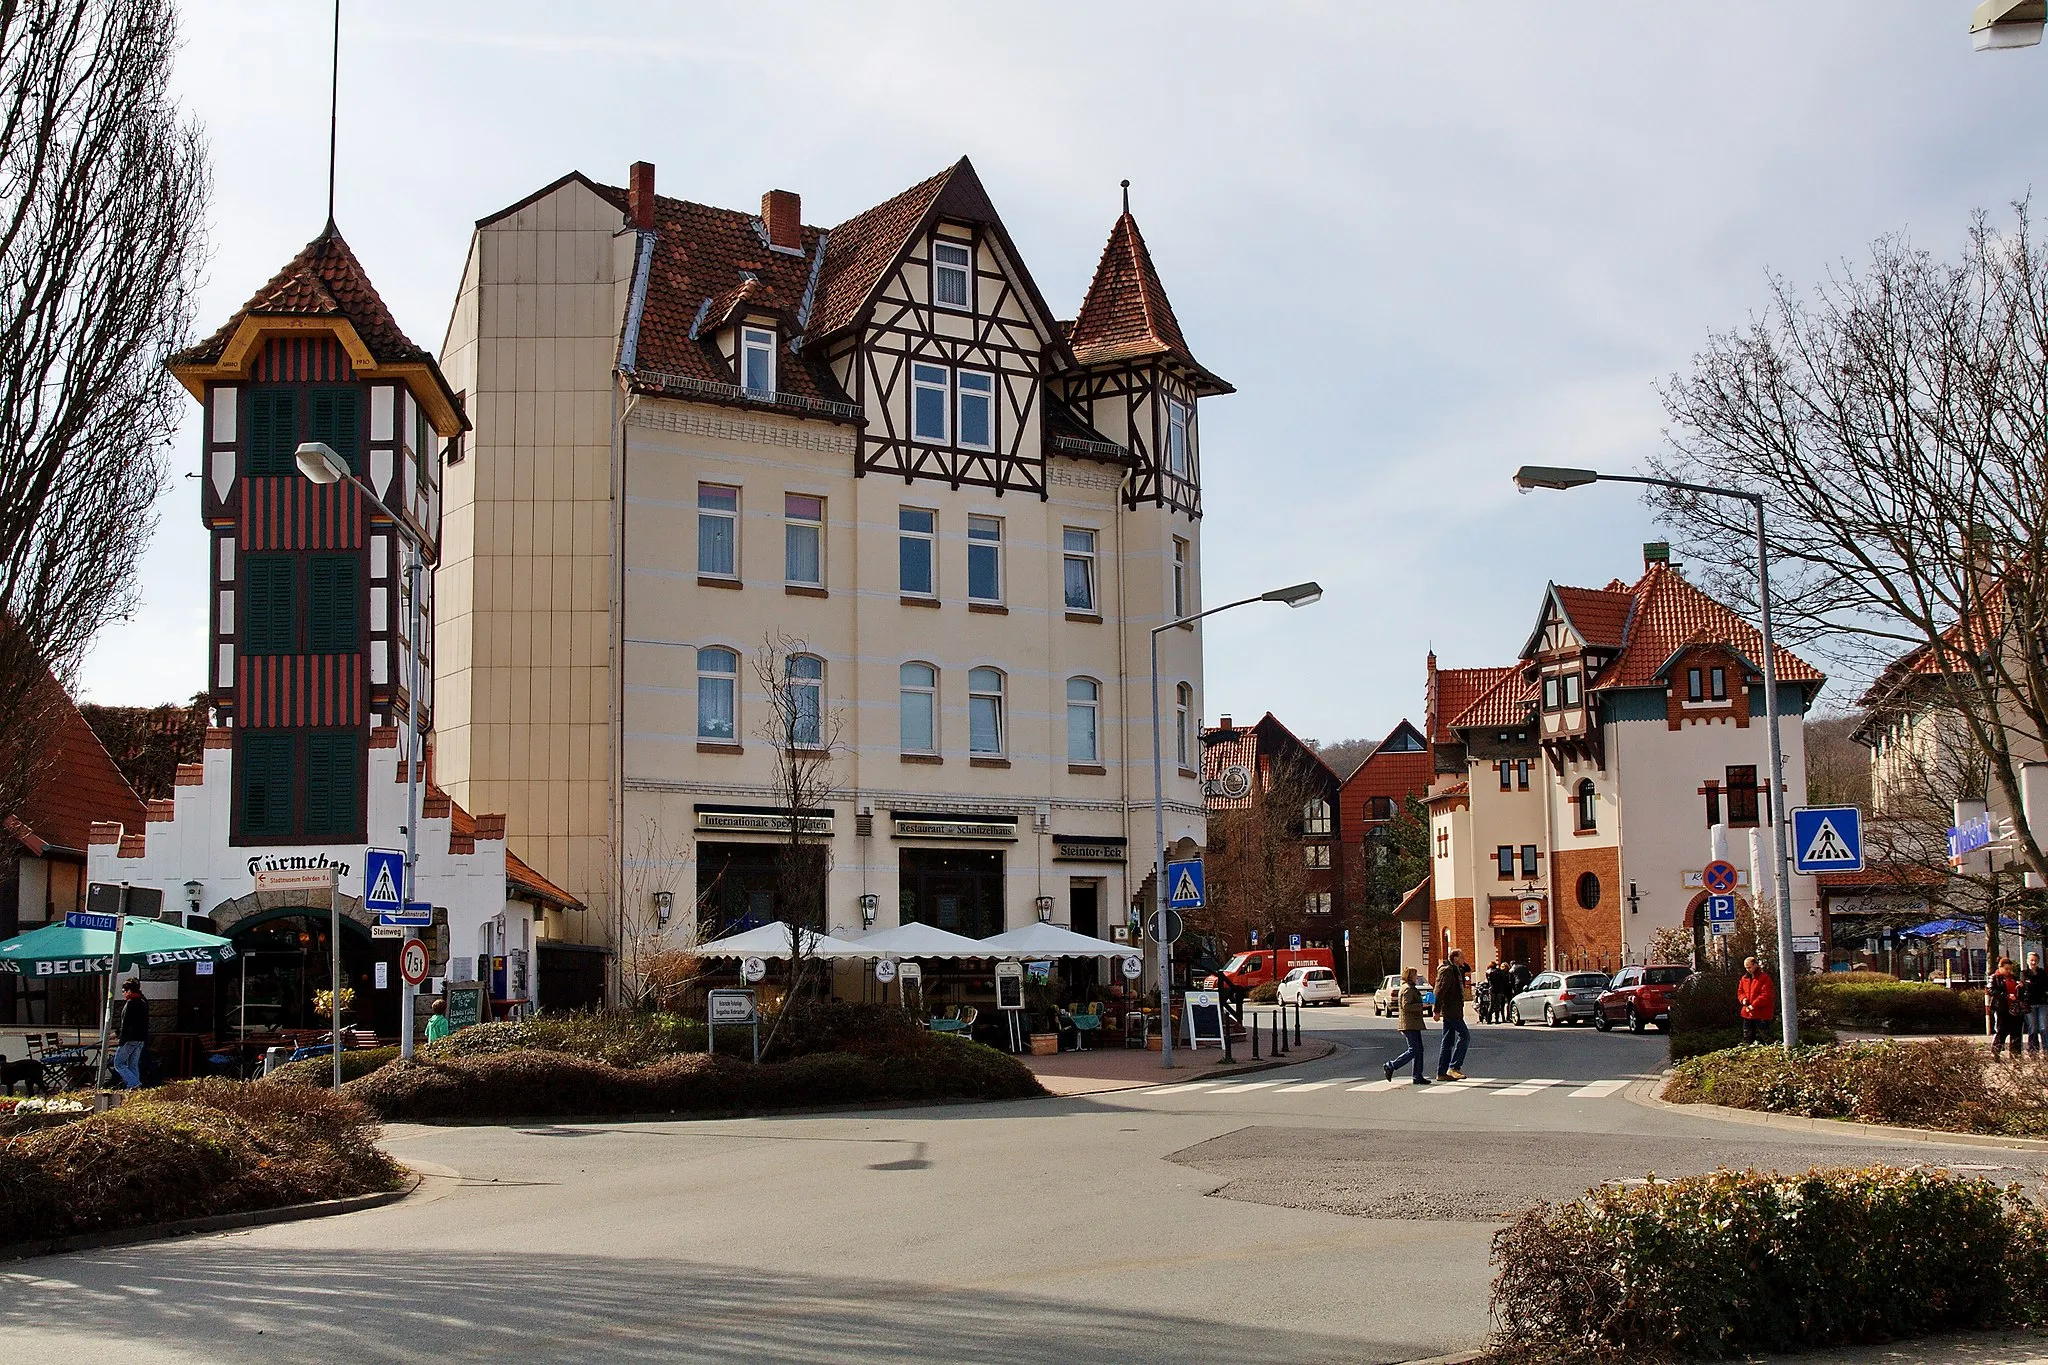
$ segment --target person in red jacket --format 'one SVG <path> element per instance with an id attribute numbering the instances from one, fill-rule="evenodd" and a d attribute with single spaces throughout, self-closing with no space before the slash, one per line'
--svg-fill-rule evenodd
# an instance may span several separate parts
<path id="1" fill-rule="evenodd" d="M 1755 957 L 1745 958 L 1742 976 L 1738 984 L 1737 993 L 1744 1045 L 1770 1041 L 1770 1024 L 1774 1021 L 1776 1009 L 1776 992 L 1774 982 Z"/>

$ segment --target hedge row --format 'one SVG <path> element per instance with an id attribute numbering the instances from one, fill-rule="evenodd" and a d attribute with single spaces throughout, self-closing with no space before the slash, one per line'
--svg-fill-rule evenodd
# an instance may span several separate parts
<path id="1" fill-rule="evenodd" d="M 1838 1026 L 1906 1034 L 1981 1033 L 1984 1028 L 1984 1008 L 1980 993 L 1960 992 L 1939 985 L 1907 983 L 1889 979 L 1860 980 L 1847 974 L 1813 978 L 1805 993 L 1824 1018 Z"/>
<path id="2" fill-rule="evenodd" d="M 1769 1112 L 2012 1136 L 2048 1135 L 2048 1061 L 1997 1062 L 1984 1049 L 1964 1039 L 1937 1038 L 1919 1042 L 1881 1041 L 1802 1048 L 1789 1055 L 1779 1048 L 1738 1048 L 1689 1059 L 1678 1066 L 1662 1094 L 1672 1103 L 1708 1103 Z"/>
<path id="3" fill-rule="evenodd" d="M 42 1240 L 162 1221 L 254 1210 L 394 1189 L 404 1173 L 376 1144 L 377 1124 L 362 1104 L 314 1087 L 207 1080 L 148 1091 L 107 1112 L 74 1119 L 51 1128 L 0 1140 L 0 1244 Z"/>
<path id="4" fill-rule="evenodd" d="M 1030 1070 L 1004 1053 L 968 1041 L 917 1034 L 885 1052 L 820 1052 L 760 1065 L 727 1055 L 678 1054 L 630 1069 L 560 1052 L 520 1050 L 456 1057 L 427 1057 L 391 1064 L 344 1086 L 344 1092 L 387 1120 L 420 1120 L 660 1113 L 715 1114 L 837 1103 L 1020 1098 L 1045 1094 Z"/>
<path id="5" fill-rule="evenodd" d="M 1880 1168 L 1813 1170 L 1797 1176 L 1725 1171 L 1673 1181 L 1599 1189 L 1564 1207 L 1541 1205 L 1495 1235 L 1492 1355 L 1502 1360 L 1607 1361 L 1628 1358 L 1708 1357 L 1884 1341 L 1955 1328 L 2048 1322 L 2048 1220 L 2016 1192 L 1939 1170 Z"/>

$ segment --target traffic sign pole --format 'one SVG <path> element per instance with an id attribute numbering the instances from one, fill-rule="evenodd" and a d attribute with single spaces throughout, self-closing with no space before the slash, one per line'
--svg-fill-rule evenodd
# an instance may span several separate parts
<path id="1" fill-rule="evenodd" d="M 106 1007 L 103 1011 L 95 1081 L 95 1109 L 106 1108 L 106 1074 L 108 1063 L 109 1028 L 113 1010 L 120 964 L 120 950 L 129 897 L 129 883 L 123 882 L 120 888 L 114 933 L 114 942 L 107 980 Z"/>

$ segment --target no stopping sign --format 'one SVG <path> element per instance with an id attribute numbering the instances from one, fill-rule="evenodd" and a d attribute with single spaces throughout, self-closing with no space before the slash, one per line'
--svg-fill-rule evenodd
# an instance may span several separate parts
<path id="1" fill-rule="evenodd" d="M 400 956 L 400 969 L 403 980 L 409 985 L 418 986 L 427 979 L 429 968 L 428 954 L 424 941 L 410 938 L 403 943 Z"/>

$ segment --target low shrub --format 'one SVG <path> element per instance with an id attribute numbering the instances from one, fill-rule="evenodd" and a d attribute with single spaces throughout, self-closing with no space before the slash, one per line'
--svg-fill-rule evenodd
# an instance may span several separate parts
<path id="1" fill-rule="evenodd" d="M 916 1018 L 900 1007 L 854 1002 L 806 1000 L 787 1006 L 778 1021 L 764 1018 L 761 1028 L 765 1040 L 773 1028 L 772 1057 L 781 1060 L 815 1053 L 891 1051 L 905 1039 L 925 1036 Z"/>
<path id="2" fill-rule="evenodd" d="M 267 1208 L 395 1188 L 404 1173 L 376 1144 L 377 1124 L 369 1111 L 351 1099 L 308 1085 L 266 1085 L 210 1080 L 163 1087 L 108 1111 L 0 1142 L 0 1243 L 39 1240 L 146 1223 Z"/>
<path id="3" fill-rule="evenodd" d="M 2048 1321 L 2048 1225 L 2017 1191 L 1931 1168 L 1814 1169 L 1798 1176 L 1729 1171 L 1629 1187 L 1606 1186 L 1564 1206 L 1540 1205 L 1494 1236 L 1491 1354 L 1501 1360 L 1619 1360 L 1630 1357 L 1705 1357 L 1882 1341 L 1954 1328 Z"/>
<path id="4" fill-rule="evenodd" d="M 1259 1004 L 1272 1004 L 1278 1002 L 1278 983 L 1270 981 L 1259 984 L 1252 988 L 1247 997 L 1248 1003 Z"/>
<path id="5" fill-rule="evenodd" d="M 1673 993 L 1668 1028 L 1670 1059 L 1676 1061 L 1740 1045 L 1742 1021 L 1736 992 L 1742 973 L 1735 968 L 1711 968 L 1694 973 Z M 1815 1006 L 1811 992 L 1815 978 L 1805 974 L 1794 979 L 1801 1038 L 1813 1041 L 1832 1041 L 1835 1035 L 1829 1023 Z"/>
<path id="6" fill-rule="evenodd" d="M 517 1050 L 470 1056 L 428 1056 L 386 1066 L 343 1089 L 386 1120 L 418 1120 L 652 1113 L 729 1113 L 825 1104 L 950 1099 L 1014 1099 L 1045 1093 L 1029 1070 L 1012 1057 L 981 1045 L 912 1030 L 863 1051 L 814 1052 L 786 1061 L 759 1064 L 727 1055 L 677 1054 L 632 1069 L 559 1052 Z"/>
<path id="7" fill-rule="evenodd" d="M 1823 1018 L 1838 1026 L 1917 1034 L 1953 1033 L 1960 1034 L 1982 1033 L 1985 1024 L 1981 993 L 1955 991 L 1940 985 L 1906 983 L 1859 973 L 1852 977 L 1845 974 L 1815 978 L 1806 991 Z"/>
<path id="8" fill-rule="evenodd" d="M 1804 1047 L 1791 1054 L 1769 1047 L 1737 1048 L 1693 1058 L 1679 1064 L 1664 1090 L 1664 1099 L 1674 1103 L 1709 1103 L 1768 1112 L 1991 1134 L 2020 1135 L 2048 1131 L 2048 1062 L 1994 1062 L 1985 1050 L 1961 1039 L 1937 1038 L 1922 1042 L 1883 1041 Z"/>
<path id="9" fill-rule="evenodd" d="M 285 1063 L 260 1080 L 265 1083 L 306 1085 L 332 1088 L 333 1058 L 329 1055 Z M 342 1083 L 359 1078 L 398 1058 L 399 1047 L 387 1047 L 352 1051 L 344 1050 L 342 1054 Z"/>
<path id="10" fill-rule="evenodd" d="M 1669 1054 L 1673 1063 L 1727 1049 L 1740 1048 L 1743 1044 L 1743 1035 L 1739 1024 L 1734 1026 L 1672 1033 L 1669 1038 Z M 1800 1036 L 1802 1044 L 1821 1044 L 1835 1042 L 1836 1035 L 1833 1029 L 1812 1020 L 1801 1020 Z M 1780 1036 L 1775 1022 L 1770 1032 L 1773 1038 Z"/>

